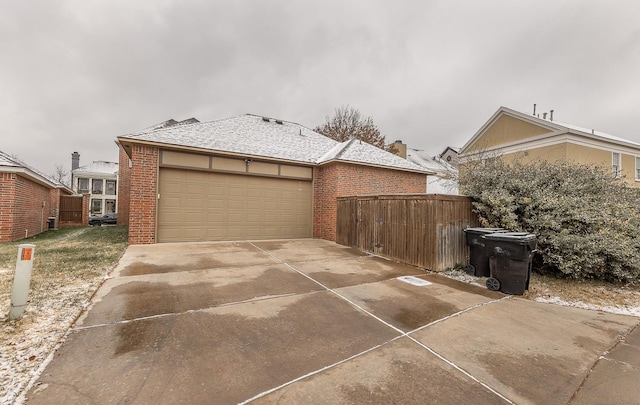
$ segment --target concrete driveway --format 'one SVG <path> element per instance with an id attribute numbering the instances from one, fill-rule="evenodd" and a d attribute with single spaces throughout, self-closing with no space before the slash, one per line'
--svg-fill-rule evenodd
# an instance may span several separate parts
<path id="1" fill-rule="evenodd" d="M 28 404 L 223 404 L 244 403 L 267 404 L 358 404 L 362 403 L 405 404 L 640 404 L 640 335 L 638 318 L 532 302 L 475 287 L 361 253 L 326 241 L 308 239 L 283 241 L 165 244 L 129 247 L 111 278 L 100 288 L 88 312 L 79 320 L 27 396 Z"/>

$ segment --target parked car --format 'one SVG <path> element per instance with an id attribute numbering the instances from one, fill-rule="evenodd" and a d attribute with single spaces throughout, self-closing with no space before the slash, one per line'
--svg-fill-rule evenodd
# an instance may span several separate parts
<path id="1" fill-rule="evenodd" d="M 89 225 L 94 226 L 100 226 L 104 224 L 117 224 L 117 213 L 108 213 L 110 214 L 106 214 L 103 216 L 91 216 L 89 220 Z"/>

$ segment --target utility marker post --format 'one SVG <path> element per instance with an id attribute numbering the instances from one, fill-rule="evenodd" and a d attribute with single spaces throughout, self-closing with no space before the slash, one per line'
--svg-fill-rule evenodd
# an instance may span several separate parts
<path id="1" fill-rule="evenodd" d="M 11 301 L 11 306 L 9 314 L 9 319 L 17 319 L 21 317 L 25 309 L 27 302 L 35 250 L 35 245 L 31 244 L 21 244 L 18 248 L 18 252 Z"/>

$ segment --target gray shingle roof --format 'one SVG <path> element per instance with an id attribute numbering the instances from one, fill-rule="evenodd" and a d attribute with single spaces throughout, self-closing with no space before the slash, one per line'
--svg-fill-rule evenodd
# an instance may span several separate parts
<path id="1" fill-rule="evenodd" d="M 350 162 L 405 169 L 412 171 L 428 171 L 428 169 L 415 164 L 394 154 L 385 151 L 372 145 L 357 139 L 353 139 L 340 143 L 335 146 L 319 159 L 316 163 L 320 164 L 334 160 Z"/>
<path id="2" fill-rule="evenodd" d="M 97 174 L 114 175 L 118 170 L 118 163 L 113 162 L 101 161 L 95 161 L 88 165 L 82 166 L 72 171 L 75 174 L 88 173 Z"/>
<path id="3" fill-rule="evenodd" d="M 0 166 L 11 167 L 25 167 L 25 165 L 20 162 L 15 158 L 14 158 L 7 154 L 1 151 L 0 152 Z"/>
<path id="4" fill-rule="evenodd" d="M 425 169 L 395 155 L 363 142 L 353 140 L 340 143 L 301 125 L 291 122 L 266 118 L 248 114 L 215 121 L 195 123 L 148 130 L 118 137 L 122 140 L 140 141 L 223 152 L 312 164 L 320 164 L 332 161 L 343 161 L 380 166 L 424 173 Z"/>
<path id="5" fill-rule="evenodd" d="M 0 172 L 4 168 L 7 170 L 14 172 L 21 172 L 29 176 L 40 183 L 44 183 L 51 187 L 67 187 L 62 184 L 54 180 L 47 175 L 21 161 L 21 160 L 4 152 L 0 151 Z"/>

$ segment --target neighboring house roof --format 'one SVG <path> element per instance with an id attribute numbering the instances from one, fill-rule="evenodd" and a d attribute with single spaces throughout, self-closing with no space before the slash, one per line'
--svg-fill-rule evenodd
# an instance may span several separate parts
<path id="1" fill-rule="evenodd" d="M 144 129 L 143 131 L 160 129 L 178 125 L 182 125 L 196 123 L 201 122 L 195 118 L 191 118 L 181 121 L 177 121 L 173 119 L 170 119 L 155 125 L 149 127 Z"/>
<path id="2" fill-rule="evenodd" d="M 603 132 L 574 125 L 540 118 L 536 116 L 520 112 L 504 107 L 500 107 L 493 115 L 474 135 L 461 149 L 461 153 L 465 153 L 501 115 L 508 115 L 522 120 L 549 130 L 547 133 L 535 136 L 525 140 L 520 140 L 513 143 L 514 145 L 534 141 L 538 141 L 562 135 L 571 135 L 594 142 L 602 142 L 636 150 L 640 150 L 640 144 L 632 141 L 614 136 Z M 509 143 L 497 147 L 506 146 L 513 146 Z"/>
<path id="3" fill-rule="evenodd" d="M 116 175 L 118 171 L 118 163 L 105 161 L 95 161 L 88 165 L 82 166 L 72 171 L 75 176 L 86 175 L 90 174 L 107 175 Z"/>
<path id="4" fill-rule="evenodd" d="M 73 193 L 67 186 L 54 180 L 47 175 L 21 161 L 21 160 L 6 153 L 0 151 L 0 172 L 20 173 L 34 181 L 49 188 L 60 188 L 65 190 L 70 193 Z"/>
<path id="5" fill-rule="evenodd" d="M 457 172 L 457 169 L 439 157 L 435 157 L 428 154 L 424 151 L 411 148 L 407 148 L 407 160 L 437 174 L 442 173 L 453 173 Z"/>
<path id="6" fill-rule="evenodd" d="M 447 153 L 447 152 L 451 151 L 451 153 L 458 154 L 460 153 L 460 148 L 456 148 L 449 146 L 447 146 L 444 150 L 439 156 L 441 157 Z"/>
<path id="7" fill-rule="evenodd" d="M 351 140 L 340 143 L 301 125 L 291 122 L 248 114 L 214 121 L 170 126 L 157 129 L 148 129 L 140 132 L 118 137 L 120 142 L 133 141 L 160 145 L 183 147 L 229 154 L 237 154 L 318 165 L 336 161 L 342 161 L 390 168 L 423 173 L 428 173 L 425 169 L 390 153 L 358 140 Z"/>

